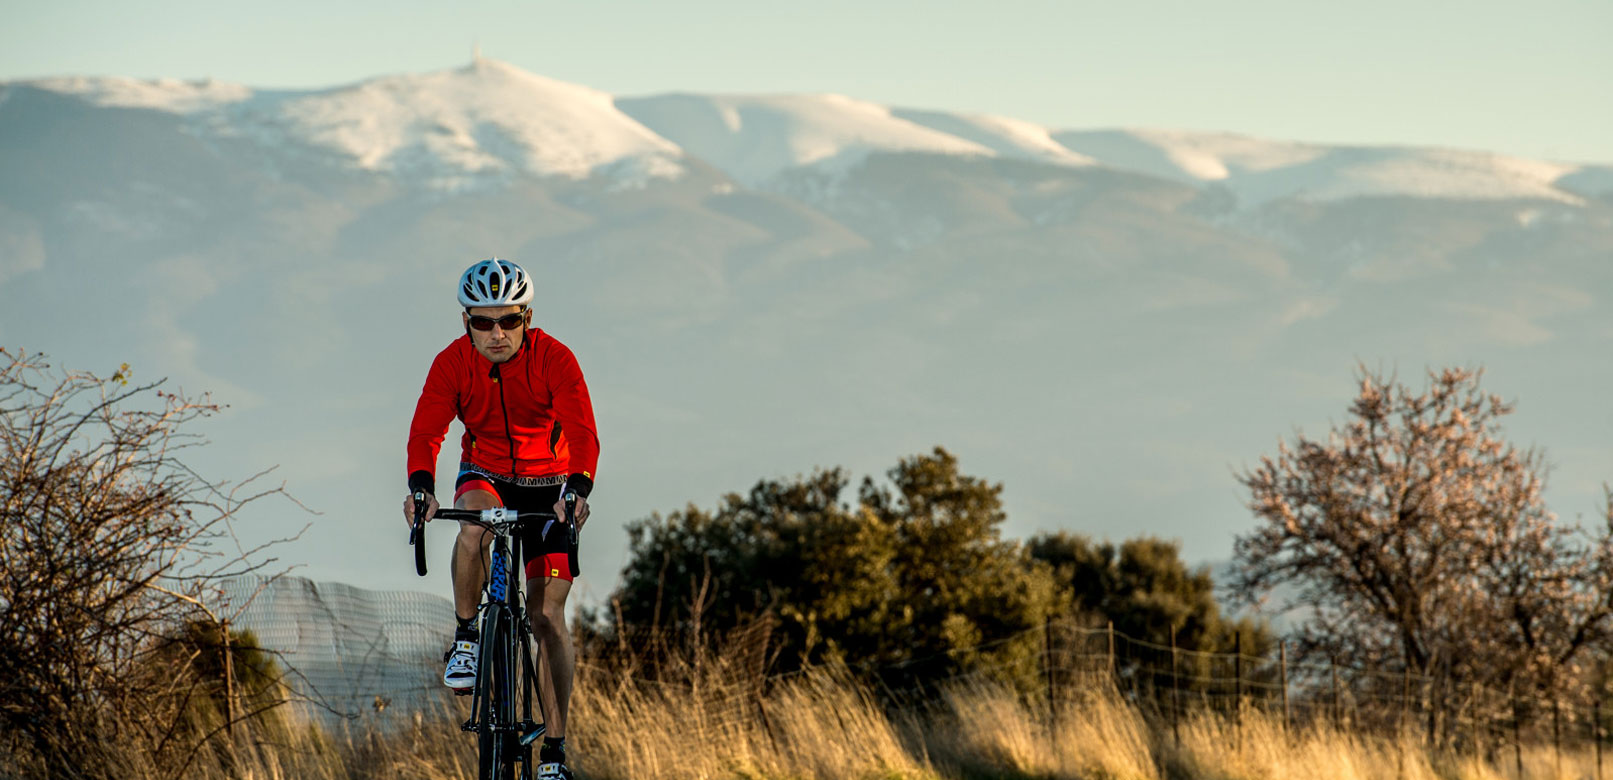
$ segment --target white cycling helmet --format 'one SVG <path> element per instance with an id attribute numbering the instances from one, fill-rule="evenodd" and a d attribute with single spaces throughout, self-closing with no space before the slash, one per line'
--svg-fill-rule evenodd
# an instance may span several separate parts
<path id="1" fill-rule="evenodd" d="M 473 265 L 465 271 L 461 277 L 458 296 L 459 303 L 466 308 L 477 307 L 526 306 L 532 300 L 534 292 L 528 275 L 520 266 L 510 261 L 497 258 L 489 258 Z"/>

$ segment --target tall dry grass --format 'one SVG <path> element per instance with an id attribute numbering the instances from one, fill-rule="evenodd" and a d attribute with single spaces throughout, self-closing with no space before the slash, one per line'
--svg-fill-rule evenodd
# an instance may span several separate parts
<path id="1" fill-rule="evenodd" d="M 906 745 L 900 719 L 889 717 L 866 692 L 841 673 L 825 672 L 794 677 L 763 699 L 743 690 L 715 689 L 697 698 L 682 686 L 649 686 L 619 689 L 607 695 L 596 688 L 580 691 L 574 706 L 576 726 L 572 735 L 580 767 L 589 777 L 604 780 L 735 778 L 936 778 L 926 759 Z"/>
<path id="2" fill-rule="evenodd" d="M 599 780 L 703 780 L 709 778 L 863 780 L 947 779 L 1214 780 L 1589 780 L 1595 769 L 1588 749 L 1558 757 L 1549 746 L 1524 748 L 1522 776 L 1516 774 L 1510 745 L 1489 760 L 1429 750 L 1415 738 L 1400 741 L 1323 727 L 1286 730 L 1281 720 L 1250 710 L 1236 724 L 1222 715 L 1200 711 L 1180 723 L 1180 744 L 1169 724 L 1152 721 L 1135 707 L 1100 688 L 1062 700 L 1053 710 L 1002 685 L 982 682 L 956 684 L 917 706 L 889 711 L 868 689 L 843 672 L 824 670 L 775 681 L 763 696 L 756 685 L 710 684 L 699 686 L 611 680 L 598 673 L 581 675 L 573 704 L 572 754 L 579 776 Z M 300 716 L 214 733 L 180 774 L 164 773 L 138 755 L 108 745 L 110 755 L 94 759 L 117 761 L 132 780 L 178 777 L 206 780 L 469 780 L 475 777 L 474 739 L 460 730 L 467 702 L 444 697 L 430 713 L 384 711 L 335 725 Z M 13 768 L 0 776 L 37 776 L 41 771 Z M 218 725 L 199 725 L 194 741 Z"/>

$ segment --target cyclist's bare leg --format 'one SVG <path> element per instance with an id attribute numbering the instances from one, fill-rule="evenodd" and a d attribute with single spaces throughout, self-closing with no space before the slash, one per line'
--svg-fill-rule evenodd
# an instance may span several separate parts
<path id="1" fill-rule="evenodd" d="M 546 737 L 561 738 L 565 736 L 574 668 L 573 650 L 565 618 L 565 606 L 572 582 L 558 578 L 535 578 L 529 581 L 527 607 L 540 652 L 538 675 L 550 684 L 539 686 L 546 726 Z"/>
<path id="2" fill-rule="evenodd" d="M 492 536 L 485 528 L 461 521 L 451 561 L 451 573 L 454 590 L 456 615 L 463 619 L 473 619 L 476 615 L 488 566 L 486 555 Z M 455 507 L 459 509 L 478 510 L 498 507 L 502 505 L 497 495 L 485 490 L 469 490 L 456 498 Z"/>

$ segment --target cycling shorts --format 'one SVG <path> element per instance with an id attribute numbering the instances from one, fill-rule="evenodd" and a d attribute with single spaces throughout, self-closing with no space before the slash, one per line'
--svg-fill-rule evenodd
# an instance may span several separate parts
<path id="1" fill-rule="evenodd" d="M 456 482 L 455 499 L 472 490 L 482 490 L 495 494 L 502 506 L 521 512 L 536 512 L 553 513 L 563 485 L 564 477 L 546 478 L 513 478 L 493 474 L 472 464 L 462 463 Z M 521 524 L 520 540 L 527 579 L 553 578 L 573 581 L 580 572 L 578 565 L 578 548 L 563 522 L 528 521 Z M 546 526 L 550 529 L 545 537 L 544 530 Z"/>

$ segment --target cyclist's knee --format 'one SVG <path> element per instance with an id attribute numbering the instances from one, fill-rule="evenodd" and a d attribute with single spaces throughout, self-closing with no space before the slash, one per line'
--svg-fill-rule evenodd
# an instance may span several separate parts
<path id="1" fill-rule="evenodd" d="M 490 543 L 492 535 L 485 527 L 461 521 L 456 545 L 467 554 L 474 554 Z M 455 508 L 466 510 L 480 510 L 501 506 L 498 495 L 485 490 L 471 489 L 457 495 L 455 501 Z"/>
<path id="2" fill-rule="evenodd" d="M 490 491 L 478 489 L 469 489 L 455 497 L 455 507 L 459 509 L 472 510 L 480 510 L 498 507 L 502 505 L 498 495 Z"/>
<path id="3" fill-rule="evenodd" d="M 554 621 L 552 616 L 540 609 L 529 610 L 535 629 L 542 631 L 548 630 L 554 626 Z"/>
<path id="4" fill-rule="evenodd" d="M 528 609 L 538 630 L 547 630 L 557 627 L 565 627 L 565 611 L 566 593 L 557 588 L 545 587 L 548 583 L 564 582 L 553 579 L 535 582 L 528 595 Z"/>
<path id="5" fill-rule="evenodd" d="M 550 636 L 559 635 L 564 625 L 564 614 L 553 614 L 543 609 L 536 609 L 529 612 L 533 626 L 534 632 L 540 636 Z"/>
<path id="6" fill-rule="evenodd" d="M 456 547 L 474 554 L 491 542 L 491 534 L 483 527 L 468 523 L 461 523 L 456 541 Z"/>

